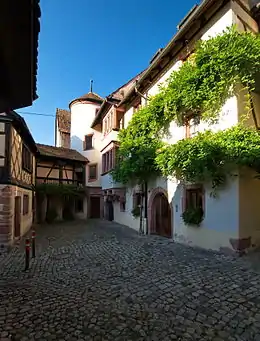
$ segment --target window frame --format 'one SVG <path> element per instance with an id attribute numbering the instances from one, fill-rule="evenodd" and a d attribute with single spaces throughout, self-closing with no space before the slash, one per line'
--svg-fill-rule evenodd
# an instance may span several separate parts
<path id="1" fill-rule="evenodd" d="M 189 185 L 185 186 L 184 191 L 183 204 L 183 208 L 182 210 L 183 212 L 189 209 L 194 209 L 201 208 L 205 213 L 205 191 L 203 185 L 197 184 L 193 185 Z M 194 195 L 197 197 L 195 199 L 196 203 L 194 206 L 192 203 Z"/>
<path id="2" fill-rule="evenodd" d="M 28 194 L 23 194 L 23 216 L 28 215 L 29 213 L 29 203 L 30 199 Z"/>
<path id="3" fill-rule="evenodd" d="M 93 150 L 91 149 L 95 148 L 93 146 L 93 138 L 94 134 L 92 132 L 91 134 L 87 134 L 84 136 L 83 147 L 83 151 Z M 88 144 L 87 145 L 87 141 L 88 137 L 89 139 L 91 138 L 91 146 L 90 148 L 90 143 Z"/>
<path id="4" fill-rule="evenodd" d="M 116 164 L 116 152 L 119 147 L 115 145 L 113 147 L 108 150 L 104 153 L 102 155 L 102 175 L 108 173 L 113 170 Z"/>
<path id="5" fill-rule="evenodd" d="M 201 123 L 200 116 L 198 115 L 192 114 L 187 117 L 185 121 L 185 138 L 191 138 L 195 136 L 199 133 L 200 121 Z M 195 128 L 195 131 L 191 132 L 192 128 L 193 127 L 197 127 L 198 129 Z M 194 121 L 193 125 L 192 123 L 191 125 L 191 121 Z"/>
<path id="6" fill-rule="evenodd" d="M 32 173 L 33 167 L 33 163 L 32 154 L 29 148 L 23 143 L 22 144 L 22 169 L 30 173 Z"/>
<path id="7" fill-rule="evenodd" d="M 98 177 L 98 164 L 96 163 L 92 163 L 94 164 L 89 164 L 88 167 L 88 182 L 92 182 L 97 181 Z M 91 167 L 95 167 L 95 179 L 94 177 L 92 178 L 90 173 L 90 169 Z"/>

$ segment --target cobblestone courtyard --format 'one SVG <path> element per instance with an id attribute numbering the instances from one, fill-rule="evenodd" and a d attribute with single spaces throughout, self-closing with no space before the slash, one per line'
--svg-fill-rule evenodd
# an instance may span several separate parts
<path id="1" fill-rule="evenodd" d="M 24 256 L 22 248 L 17 246 L 7 255 L 0 256 L 0 340 L 74 340 L 163 340 L 212 340 L 216 341 L 241 340 L 260 340 L 260 274 L 249 269 L 245 261 L 182 246 L 165 239 L 157 237 L 143 237 L 128 228 L 102 221 L 91 221 L 86 223 L 80 222 L 62 225 L 42 226 L 37 230 L 37 258 L 31 262 L 30 271 L 24 272 Z"/>

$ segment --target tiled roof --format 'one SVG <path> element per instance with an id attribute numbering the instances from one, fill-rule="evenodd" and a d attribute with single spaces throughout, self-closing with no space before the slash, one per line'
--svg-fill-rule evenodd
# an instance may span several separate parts
<path id="1" fill-rule="evenodd" d="M 69 103 L 69 108 L 73 102 L 80 101 L 89 101 L 100 104 L 103 102 L 103 98 L 98 95 L 98 94 L 91 92 L 88 93 L 80 97 L 73 100 Z"/>
<path id="2" fill-rule="evenodd" d="M 64 148 L 41 144 L 36 144 L 39 154 L 43 156 L 48 156 L 54 158 L 58 158 L 66 160 L 71 160 L 84 162 L 88 162 L 88 159 L 86 158 L 81 154 L 77 151 L 73 149 Z"/>
<path id="3" fill-rule="evenodd" d="M 70 133 L 71 125 L 71 115 L 70 111 L 69 111 L 62 109 L 57 108 L 56 110 L 56 114 L 57 124 L 59 131 L 66 133 Z"/>

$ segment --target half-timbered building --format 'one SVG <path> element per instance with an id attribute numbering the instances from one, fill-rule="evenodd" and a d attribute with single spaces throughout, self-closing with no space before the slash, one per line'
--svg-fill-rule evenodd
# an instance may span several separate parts
<path id="1" fill-rule="evenodd" d="M 32 225 L 34 205 L 34 198 L 33 191 L 35 180 L 35 157 L 37 150 L 34 140 L 23 118 L 14 111 L 0 114 L 0 245 L 2 249 L 12 244 L 18 238 L 27 232 Z"/>
<path id="2" fill-rule="evenodd" d="M 46 191 L 46 195 L 42 198 L 37 197 L 37 221 L 44 221 L 49 210 L 55 210 L 56 218 L 54 219 L 63 220 L 65 214 L 70 210 L 72 210 L 73 217 L 82 219 L 87 217 L 87 196 L 84 195 L 85 181 L 86 165 L 88 161 L 84 156 L 77 151 L 72 149 L 39 144 L 37 144 L 38 153 L 36 160 L 36 195 L 37 193 L 37 186 L 44 184 L 57 189 L 57 193 L 52 192 L 52 194 Z M 69 202 L 65 200 L 66 198 L 62 191 L 66 187 L 69 186 L 75 189 L 82 189 L 81 194 L 83 195 L 74 195 Z"/>

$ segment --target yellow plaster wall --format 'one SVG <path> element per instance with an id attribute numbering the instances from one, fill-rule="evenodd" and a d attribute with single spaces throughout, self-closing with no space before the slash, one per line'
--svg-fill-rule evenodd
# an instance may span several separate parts
<path id="1" fill-rule="evenodd" d="M 252 244 L 260 246 L 260 179 L 255 178 L 256 174 L 253 170 L 246 169 L 240 172 L 239 181 L 239 238 L 245 238 L 252 237 Z"/>
<path id="2" fill-rule="evenodd" d="M 12 240 L 14 237 L 14 223 L 15 203 L 15 197 L 20 195 L 21 199 L 21 236 L 25 234 L 31 227 L 33 218 L 32 203 L 33 192 L 30 190 L 18 187 L 19 186 L 11 186 L 12 188 L 11 206 L 12 216 L 12 220 L 11 218 L 12 224 L 12 229 L 11 227 L 12 235 Z M 29 209 L 28 214 L 24 215 L 23 214 L 23 196 L 25 195 L 29 195 Z"/>

